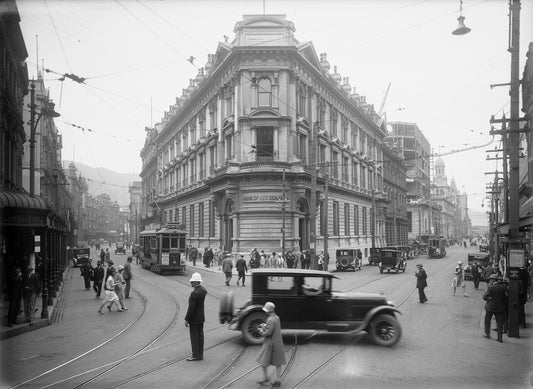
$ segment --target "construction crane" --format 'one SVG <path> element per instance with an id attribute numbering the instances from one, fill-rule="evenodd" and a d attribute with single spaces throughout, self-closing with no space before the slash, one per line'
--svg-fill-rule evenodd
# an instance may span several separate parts
<path id="1" fill-rule="evenodd" d="M 384 94 L 384 96 L 381 104 L 377 113 L 381 118 L 386 101 L 391 86 L 391 82 L 389 82 L 388 86 Z"/>

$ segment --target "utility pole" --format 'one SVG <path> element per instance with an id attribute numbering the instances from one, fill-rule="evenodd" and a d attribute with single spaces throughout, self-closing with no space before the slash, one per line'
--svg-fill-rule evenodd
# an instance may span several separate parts
<path id="1" fill-rule="evenodd" d="M 34 178 L 35 172 L 35 129 L 36 125 L 35 118 L 35 84 L 33 79 L 31 83 L 30 98 L 30 146 L 30 170 L 29 174 L 30 178 L 29 186 L 30 190 L 30 195 L 35 195 L 35 182 Z"/>
<path id="2" fill-rule="evenodd" d="M 317 180 L 317 132 L 318 122 L 315 122 L 312 127 L 310 159 L 311 175 L 311 183 L 310 226 L 310 242 L 311 246 L 310 251 L 311 269 L 317 269 L 316 252 L 316 228 L 317 206 L 317 196 L 316 198 Z"/>
<path id="3" fill-rule="evenodd" d="M 325 175 L 324 204 L 323 208 L 324 214 L 323 221 L 324 219 L 324 227 L 323 229 L 324 233 L 323 237 L 324 259 L 324 268 L 327 272 L 329 263 L 328 246 L 328 212 L 329 190 L 329 172 L 330 166 L 328 165 L 325 171 Z"/>
<path id="4" fill-rule="evenodd" d="M 282 192 L 283 194 L 281 202 L 282 202 L 282 239 L 281 243 L 282 249 L 282 256 L 285 257 L 285 242 L 286 234 L 285 236 L 286 220 L 285 221 L 286 213 L 286 194 L 285 173 L 285 168 L 283 168 L 282 177 Z"/>
<path id="5" fill-rule="evenodd" d="M 528 129 L 520 130 L 519 122 L 526 119 L 519 117 L 520 106 L 519 89 L 520 85 L 519 70 L 520 12 L 521 5 L 519 0 L 511 0 L 509 4 L 510 10 L 510 44 L 508 50 L 511 54 L 511 80 L 509 84 L 497 84 L 497 86 L 504 85 L 510 85 L 510 119 L 495 120 L 492 116 L 491 123 L 502 123 L 502 131 L 491 131 L 491 134 L 501 134 L 504 142 L 504 170 L 506 165 L 507 153 L 509 157 L 509 169 L 504 186 L 507 186 L 508 201 L 505 195 L 503 206 L 507 205 L 505 212 L 508 218 L 508 235 L 506 240 L 500 240 L 507 243 L 507 249 L 505 253 L 507 274 L 509 281 L 509 312 L 508 337 L 519 337 L 519 325 L 518 314 L 519 302 L 518 296 L 520 268 L 525 265 L 525 257 L 524 242 L 521 238 L 519 227 L 519 152 L 520 132 L 531 131 Z M 510 129 L 507 130 L 505 124 L 510 121 Z"/>
<path id="6" fill-rule="evenodd" d="M 371 220 L 371 239 L 372 249 L 375 249 L 375 236 L 376 230 L 375 226 L 376 220 L 376 204 L 375 195 L 375 191 L 372 187 L 371 191 L 372 197 L 371 196 L 372 201 Z"/>
<path id="7" fill-rule="evenodd" d="M 509 314 L 508 337 L 519 337 L 518 307 L 519 271 L 519 263 L 510 263 L 511 259 L 511 253 L 514 252 L 513 256 L 522 252 L 522 267 L 524 260 L 524 252 L 522 244 L 519 243 L 520 236 L 519 229 L 519 106 L 520 102 L 519 95 L 519 88 L 520 84 L 519 75 L 519 45 L 520 23 L 520 0 L 514 0 L 510 3 L 511 19 L 511 46 L 509 50 L 511 53 L 511 74 L 510 97 L 510 111 L 511 115 L 510 130 L 508 139 L 509 159 L 509 236 L 509 252 L 507 256 L 507 267 L 509 270 Z"/>

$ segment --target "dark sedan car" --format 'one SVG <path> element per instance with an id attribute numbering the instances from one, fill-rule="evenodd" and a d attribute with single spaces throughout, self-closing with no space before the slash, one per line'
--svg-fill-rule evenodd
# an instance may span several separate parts
<path id="1" fill-rule="evenodd" d="M 220 319 L 222 323 L 230 321 L 230 329 L 241 330 L 244 340 L 251 344 L 260 344 L 264 340 L 257 329 L 265 321 L 267 317 L 262 308 L 267 301 L 274 302 L 283 330 L 308 330 L 343 333 L 357 333 L 365 330 L 375 343 L 384 346 L 391 346 L 397 343 L 401 336 L 401 328 L 396 316 L 399 312 L 384 295 L 365 293 L 341 293 L 333 290 L 333 279 L 338 277 L 327 271 L 291 269 L 254 269 L 252 273 L 252 295 L 250 300 L 242 307 L 234 311 L 230 292 L 221 303 Z"/>

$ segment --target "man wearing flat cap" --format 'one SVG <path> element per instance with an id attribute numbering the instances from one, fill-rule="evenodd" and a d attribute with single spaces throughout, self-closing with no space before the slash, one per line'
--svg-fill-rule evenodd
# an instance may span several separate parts
<path id="1" fill-rule="evenodd" d="M 207 292 L 205 288 L 201 286 L 202 278 L 198 272 L 194 272 L 190 280 L 191 286 L 194 288 L 189 297 L 189 303 L 187 312 L 185 318 L 185 326 L 189 328 L 192 353 L 191 357 L 187 358 L 187 361 L 199 361 L 203 359 L 204 337 L 203 327 L 205 320 L 204 303 Z"/>
<path id="2" fill-rule="evenodd" d="M 423 265 L 419 263 L 419 264 L 416 265 L 417 269 L 415 273 L 416 278 L 417 276 L 417 281 L 416 288 L 418 289 L 419 293 L 419 301 L 420 303 L 424 303 L 428 301 L 424 291 L 425 287 L 427 287 L 427 275 L 424 269 L 423 270 Z"/>

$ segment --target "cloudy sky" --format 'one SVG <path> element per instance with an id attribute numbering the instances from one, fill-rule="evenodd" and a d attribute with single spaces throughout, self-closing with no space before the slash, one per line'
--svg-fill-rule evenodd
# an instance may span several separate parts
<path id="1" fill-rule="evenodd" d="M 474 148 L 491 142 L 489 121 L 491 116 L 509 115 L 509 87 L 490 88 L 490 84 L 510 82 L 510 65 L 508 21 L 509 8 L 507 0 L 463 0 L 464 23 L 473 30 L 465 36 L 452 36 L 459 14 L 459 0 L 299 0 L 295 1 L 267 0 L 226 1 L 220 0 L 138 0 L 92 1 L 18 0 L 22 28 L 29 56 L 27 60 L 30 77 L 36 76 L 38 67 L 49 69 L 44 75 L 60 117 L 55 121 L 63 136 L 63 159 L 72 159 L 96 167 L 104 167 L 126 173 L 138 173 L 142 167 L 139 153 L 144 143 L 145 127 L 159 122 L 163 114 L 181 93 L 226 35 L 232 41 L 234 25 L 246 14 L 285 14 L 296 26 L 295 36 L 300 42 L 312 41 L 317 53 L 327 52 L 329 62 L 378 109 L 384 101 L 385 91 L 391 85 L 384 107 L 388 121 L 416 122 L 436 151 L 443 154 L 449 180 L 454 177 L 459 190 L 468 192 L 470 209 L 481 210 L 487 179 L 485 172 L 496 170 L 496 161 L 486 161 L 486 149 L 501 145 L 497 136 L 489 146 Z M 533 41 L 533 1 L 522 1 L 521 17 L 520 75 L 525 63 L 528 44 Z M 84 84 L 59 79 L 65 72 L 86 78 Z M 186 60 L 191 56 L 196 58 L 193 65 Z"/>

